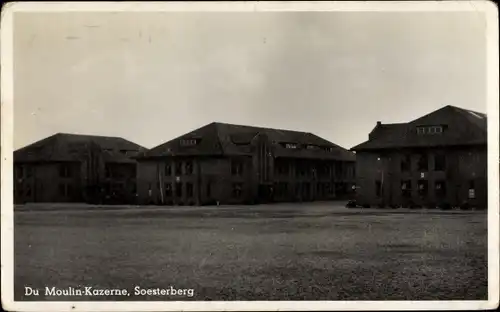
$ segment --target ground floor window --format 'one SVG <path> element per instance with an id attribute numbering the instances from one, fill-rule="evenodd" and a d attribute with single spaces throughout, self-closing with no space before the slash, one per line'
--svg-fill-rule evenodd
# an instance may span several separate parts
<path id="1" fill-rule="evenodd" d="M 474 199 L 475 197 L 475 182 L 474 180 L 470 180 L 469 183 L 469 193 L 468 195 L 469 199 Z"/>
<path id="2" fill-rule="evenodd" d="M 406 198 L 410 198 L 411 196 L 411 180 L 406 180 L 401 182 L 401 186 L 402 196 Z"/>
<path id="3" fill-rule="evenodd" d="M 176 182 L 176 186 L 175 193 L 177 198 L 183 197 L 182 196 L 182 183 L 178 182 L 177 184 Z"/>
<path id="4" fill-rule="evenodd" d="M 233 183 L 232 192 L 232 196 L 235 198 L 240 198 L 242 194 L 242 190 L 243 186 L 242 183 Z"/>
<path id="5" fill-rule="evenodd" d="M 59 192 L 60 196 L 65 197 L 67 197 L 71 195 L 72 193 L 72 185 L 70 184 L 64 183 L 60 183 L 59 186 Z M 109 185 L 107 184 L 108 187 L 109 189 Z"/>
<path id="6" fill-rule="evenodd" d="M 170 183 L 165 183 L 164 187 L 165 189 L 165 197 L 172 197 L 172 184 Z"/>
<path id="7" fill-rule="evenodd" d="M 382 192 L 382 185 L 381 181 L 375 181 L 375 186 L 376 196 L 379 197 L 381 196 Z"/>
<path id="8" fill-rule="evenodd" d="M 426 196 L 428 193 L 428 181 L 426 180 L 419 180 L 418 183 L 418 194 L 421 196 Z"/>
<path id="9" fill-rule="evenodd" d="M 446 182 L 444 181 L 435 181 L 435 192 L 438 197 L 442 197 L 446 195 Z"/>
<path id="10" fill-rule="evenodd" d="M 274 191 L 277 197 L 286 197 L 288 193 L 288 183 L 284 182 L 279 182 L 274 184 Z"/>
<path id="11" fill-rule="evenodd" d="M 207 197 L 211 197 L 211 184 L 209 181 L 206 186 L 206 191 Z"/>
<path id="12" fill-rule="evenodd" d="M 191 183 L 186 183 L 186 189 L 187 197 L 193 197 L 193 184 Z"/>

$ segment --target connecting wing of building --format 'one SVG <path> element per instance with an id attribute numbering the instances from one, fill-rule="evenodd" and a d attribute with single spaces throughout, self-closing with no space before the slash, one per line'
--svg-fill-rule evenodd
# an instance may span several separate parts
<path id="1" fill-rule="evenodd" d="M 132 158 L 146 149 L 141 146 L 122 138 L 58 133 L 29 145 L 14 152 L 14 203 L 37 202 L 87 202 L 91 203 L 110 202 L 130 202 L 135 199 L 136 189 L 136 161 Z"/>
<path id="2" fill-rule="evenodd" d="M 379 122 L 371 132 L 367 141 L 352 148 L 356 153 L 357 195 L 358 204 L 365 206 L 425 206 L 429 207 L 469 205 L 484 208 L 487 204 L 487 116 L 484 114 L 451 106 L 446 106 L 408 123 L 386 124 Z"/>
<path id="3" fill-rule="evenodd" d="M 163 204 L 186 205 L 253 203 L 275 201 L 301 201 L 324 200 L 348 196 L 351 192 L 354 181 L 355 154 L 312 133 L 219 123 L 214 122 L 151 149 L 138 156 L 137 180 L 139 201 L 145 204 Z"/>

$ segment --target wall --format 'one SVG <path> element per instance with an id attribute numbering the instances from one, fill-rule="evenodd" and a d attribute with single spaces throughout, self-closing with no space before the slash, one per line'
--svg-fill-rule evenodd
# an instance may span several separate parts
<path id="1" fill-rule="evenodd" d="M 426 206 L 434 206 L 440 203 L 449 203 L 457 206 L 468 199 L 469 180 L 475 180 L 476 198 L 470 202 L 478 206 L 485 205 L 487 188 L 486 176 L 487 172 L 486 165 L 486 147 L 483 148 L 440 149 L 410 150 L 399 150 L 382 153 L 378 152 L 358 152 L 356 170 L 357 200 L 359 204 L 380 205 L 408 205 L 412 204 Z M 442 171 L 434 171 L 434 155 L 443 152 L 446 156 L 446 169 Z M 417 152 L 422 152 L 428 155 L 428 171 L 420 172 L 417 167 L 418 156 Z M 423 198 L 418 194 L 417 184 L 422 178 L 428 181 L 428 196 Z M 406 198 L 402 195 L 401 182 L 406 180 L 411 180 L 411 198 Z M 446 181 L 446 195 L 442 197 L 437 196 L 435 186 L 435 181 Z M 411 155 L 411 170 L 407 172 L 401 171 L 401 162 L 405 154 Z M 379 197 L 376 193 L 376 181 L 382 181 L 382 191 Z"/>

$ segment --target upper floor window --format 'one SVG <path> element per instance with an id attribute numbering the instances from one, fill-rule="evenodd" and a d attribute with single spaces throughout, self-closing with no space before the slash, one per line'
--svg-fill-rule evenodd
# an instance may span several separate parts
<path id="1" fill-rule="evenodd" d="M 182 146 L 193 146 L 197 144 L 197 140 L 195 139 L 182 139 L 180 142 Z"/>
<path id="2" fill-rule="evenodd" d="M 443 132 L 443 127 L 441 126 L 420 126 L 422 127 L 417 127 L 417 132 L 419 135 L 432 134 L 439 134 Z"/>
<path id="3" fill-rule="evenodd" d="M 182 175 L 182 162 L 178 161 L 176 162 L 175 163 L 175 174 L 178 175 Z"/>
<path id="4" fill-rule="evenodd" d="M 186 171 L 186 175 L 191 175 L 193 172 L 193 162 L 191 161 L 187 161 L 185 167 Z"/>
<path id="5" fill-rule="evenodd" d="M 70 177 L 71 175 L 71 171 L 69 166 L 65 164 L 61 164 L 59 168 L 59 176 L 62 177 Z"/>
<path id="6" fill-rule="evenodd" d="M 427 154 L 423 153 L 419 155 L 418 156 L 418 160 L 417 165 L 418 171 L 427 171 L 428 169 L 428 158 Z"/>
<path id="7" fill-rule="evenodd" d="M 446 158 L 444 154 L 438 154 L 434 155 L 434 170 L 437 171 L 444 171 L 446 167 Z"/>
<path id="8" fill-rule="evenodd" d="M 231 163 L 231 174 L 234 175 L 242 175 L 243 171 L 243 164 L 241 161 L 237 160 L 233 160 Z"/>
<path id="9" fill-rule="evenodd" d="M 172 173 L 172 168 L 171 163 L 166 163 L 165 166 L 165 174 L 166 176 L 170 176 Z"/>
<path id="10" fill-rule="evenodd" d="M 314 150 L 318 149 L 318 146 L 314 145 L 308 145 L 307 144 L 306 149 L 310 150 Z"/>
<path id="11" fill-rule="evenodd" d="M 411 167 L 411 156 L 409 155 L 404 155 L 401 161 L 401 171 L 404 172 L 410 171 Z"/>

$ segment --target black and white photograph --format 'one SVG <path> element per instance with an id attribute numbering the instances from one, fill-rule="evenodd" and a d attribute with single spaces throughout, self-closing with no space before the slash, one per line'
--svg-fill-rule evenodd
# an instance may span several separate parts
<path id="1" fill-rule="evenodd" d="M 1 10 L 1 111 L 2 307 L 10 311 L 163 311 L 419 310 L 496 309 L 499 303 L 499 192 L 498 7 L 489 1 L 235 2 L 31 2 L 7 3 Z"/>

